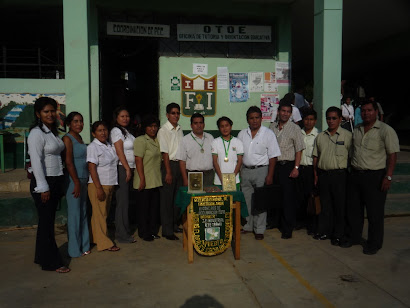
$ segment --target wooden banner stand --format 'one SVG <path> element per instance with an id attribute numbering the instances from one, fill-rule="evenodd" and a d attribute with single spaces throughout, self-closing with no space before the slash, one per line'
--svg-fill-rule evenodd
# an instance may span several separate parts
<path id="1" fill-rule="evenodd" d="M 189 264 L 193 263 L 193 257 L 194 251 L 192 235 L 193 228 L 192 221 L 192 213 L 189 212 L 190 206 L 187 206 L 186 212 L 183 216 L 183 247 L 184 251 L 187 251 L 188 255 L 188 262 Z M 232 203 L 233 205 L 234 224 L 233 237 L 231 243 L 233 250 L 235 260 L 240 260 L 240 240 L 241 218 L 241 203 L 238 201 Z"/>

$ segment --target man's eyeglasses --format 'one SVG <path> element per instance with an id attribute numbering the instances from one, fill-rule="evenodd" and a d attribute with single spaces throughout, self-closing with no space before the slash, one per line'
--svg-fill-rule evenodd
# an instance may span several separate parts
<path id="1" fill-rule="evenodd" d="M 326 117 L 326 120 L 336 120 L 339 118 L 335 117 Z"/>
<path id="2" fill-rule="evenodd" d="M 171 115 L 180 115 L 180 112 L 170 112 Z"/>

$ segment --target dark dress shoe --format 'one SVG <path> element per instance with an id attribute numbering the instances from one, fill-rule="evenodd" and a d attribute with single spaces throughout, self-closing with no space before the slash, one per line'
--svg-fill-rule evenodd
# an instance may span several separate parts
<path id="1" fill-rule="evenodd" d="M 258 240 L 263 240 L 264 239 L 264 235 L 262 234 L 255 234 L 255 239 Z"/>
<path id="2" fill-rule="evenodd" d="M 164 237 L 168 240 L 179 240 L 179 238 L 178 237 L 174 235 L 169 235 L 171 236 L 166 236 Z"/>
<path id="3" fill-rule="evenodd" d="M 377 253 L 379 249 L 375 248 L 371 248 L 367 247 L 363 249 L 363 253 L 367 255 L 373 255 Z"/>
<path id="4" fill-rule="evenodd" d="M 284 239 L 291 239 L 292 238 L 292 234 L 286 233 L 282 233 L 281 238 Z"/>
<path id="5" fill-rule="evenodd" d="M 325 234 L 317 234 L 312 237 L 316 240 L 327 240 L 329 237 Z"/>
<path id="6" fill-rule="evenodd" d="M 154 239 L 160 239 L 160 236 L 156 235 L 153 234 L 152 237 Z"/>
<path id="7" fill-rule="evenodd" d="M 173 231 L 176 233 L 183 233 L 183 229 L 178 227 L 179 228 L 177 228 Z"/>
<path id="8" fill-rule="evenodd" d="M 143 240 L 146 241 L 154 241 L 154 238 L 151 236 L 146 236 L 148 237 L 144 237 Z"/>
<path id="9" fill-rule="evenodd" d="M 339 238 L 335 238 L 331 239 L 331 245 L 337 246 L 341 246 L 340 245 L 341 242 Z"/>

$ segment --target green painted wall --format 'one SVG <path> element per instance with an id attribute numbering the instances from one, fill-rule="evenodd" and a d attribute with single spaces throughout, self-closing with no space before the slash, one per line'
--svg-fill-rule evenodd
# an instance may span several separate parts
<path id="1" fill-rule="evenodd" d="M 160 57 L 159 62 L 160 112 L 160 120 L 162 124 L 166 122 L 165 107 L 171 102 L 175 102 L 181 105 L 182 100 L 181 91 L 171 91 L 171 80 L 172 76 L 180 76 L 182 72 L 189 77 L 193 77 L 193 63 L 208 64 L 208 73 L 205 77 L 210 77 L 217 74 L 217 67 L 228 67 L 229 73 L 254 72 L 275 72 L 275 60 L 271 59 L 248 59 L 204 58 L 182 57 Z M 229 103 L 229 89 L 222 90 L 217 90 L 216 103 L 216 116 L 212 116 L 206 117 L 205 122 L 206 126 L 205 130 L 217 130 L 216 122 L 219 117 L 224 116 L 229 116 L 234 123 L 233 129 L 238 130 L 247 127 L 246 116 L 246 112 L 249 107 L 255 105 L 260 107 L 260 96 L 262 92 L 254 92 L 250 93 L 250 98 L 247 102 L 239 103 Z M 184 130 L 190 130 L 190 117 L 182 116 L 181 114 L 180 124 Z M 289 91 L 289 86 L 279 86 L 278 91 L 280 98 Z"/>

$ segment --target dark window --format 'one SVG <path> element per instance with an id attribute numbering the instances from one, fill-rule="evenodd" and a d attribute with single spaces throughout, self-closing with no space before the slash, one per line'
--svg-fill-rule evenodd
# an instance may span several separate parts
<path id="1" fill-rule="evenodd" d="M 62 7 L 48 8 L 50 7 L 37 7 L 24 9 L 10 8 L 2 9 L 2 17 L 0 20 L 0 44 L 1 48 L 0 53 L 0 78 L 23 78 L 46 79 L 60 79 L 64 78 L 64 53 L 63 30 L 63 14 Z"/>

